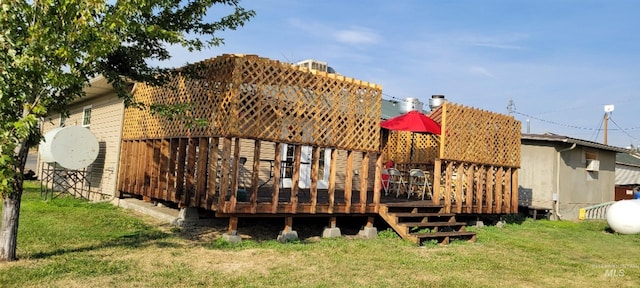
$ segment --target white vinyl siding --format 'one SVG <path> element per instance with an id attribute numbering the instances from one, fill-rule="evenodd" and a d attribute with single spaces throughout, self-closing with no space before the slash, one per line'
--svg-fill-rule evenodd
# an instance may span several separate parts
<path id="1" fill-rule="evenodd" d="M 90 196 L 91 200 L 99 200 L 109 198 L 115 194 L 122 126 L 122 121 L 124 106 L 122 100 L 118 98 L 116 94 L 108 94 L 86 100 L 80 103 L 73 104 L 68 107 L 70 116 L 65 119 L 65 126 L 79 126 L 90 127 L 85 124 L 90 124 L 91 132 L 97 137 L 99 144 L 99 151 L 97 159 L 87 168 L 91 173 L 89 180 L 92 192 Z M 44 134 L 53 129 L 58 127 L 59 123 L 55 123 L 52 121 L 43 121 L 42 133 Z M 88 116 L 87 108 L 91 109 Z M 88 117 L 89 123 L 85 122 Z M 37 169 L 42 169 L 39 165 Z"/>

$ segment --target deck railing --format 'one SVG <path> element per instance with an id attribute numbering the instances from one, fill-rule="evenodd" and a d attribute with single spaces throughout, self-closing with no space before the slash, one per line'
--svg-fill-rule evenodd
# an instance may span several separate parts
<path id="1" fill-rule="evenodd" d="M 518 204 L 518 169 L 520 165 L 520 122 L 513 117 L 451 103 L 445 102 L 428 115 L 441 125 L 442 134 L 436 135 L 398 131 L 390 132 L 382 151 L 388 159 L 394 162 L 396 166 L 425 169 L 419 166 L 426 166 L 433 174 L 433 201 L 437 204 L 442 203 L 447 213 L 490 214 L 517 213 Z"/>
<path id="2" fill-rule="evenodd" d="M 293 160 L 282 159 L 283 142 L 273 145 L 263 145 L 263 141 L 249 140 L 242 144 L 239 138 L 196 137 L 186 138 L 123 140 L 118 188 L 120 192 L 141 196 L 147 199 L 170 201 L 185 207 L 198 207 L 224 214 L 321 214 L 377 213 L 380 202 L 379 168 L 380 161 L 379 153 L 331 149 L 327 189 L 319 189 L 320 148 L 312 147 L 310 166 L 310 187 L 303 189 L 298 185 L 301 180 L 301 145 L 295 145 Z M 283 188 L 283 167 L 290 164 L 291 187 Z"/>
<path id="3" fill-rule="evenodd" d="M 473 214 L 493 214 L 516 213 L 518 208 L 517 169 L 506 167 L 486 165 L 465 162 L 436 160 L 434 168 L 434 182 L 434 191 L 433 199 L 435 204 L 443 204 L 446 212 Z"/>

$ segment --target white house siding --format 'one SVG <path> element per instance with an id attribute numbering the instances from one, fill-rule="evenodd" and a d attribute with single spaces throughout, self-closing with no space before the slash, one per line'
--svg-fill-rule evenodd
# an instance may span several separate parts
<path id="1" fill-rule="evenodd" d="M 122 119 L 124 111 L 124 105 L 122 100 L 114 93 L 88 98 L 70 105 L 69 110 L 70 114 L 65 122 L 65 126 L 82 126 L 83 109 L 88 106 L 91 106 L 91 125 L 88 127 L 96 137 L 99 143 L 100 150 L 97 159 L 87 169 L 90 173 L 89 181 L 91 185 L 91 192 L 89 195 L 89 200 L 102 200 L 115 196 L 120 148 L 122 125 Z M 42 129 L 43 134 L 51 130 L 60 126 L 60 114 L 54 114 L 44 121 Z M 39 164 L 37 168 L 41 169 L 43 165 Z"/>
<path id="2" fill-rule="evenodd" d="M 254 140 L 246 139 L 240 139 L 240 154 L 248 159 L 241 171 L 244 171 L 246 177 L 240 177 L 241 181 L 246 181 L 245 185 L 248 186 L 250 185 L 253 162 Z M 336 189 L 344 189 L 346 176 L 346 168 L 347 152 L 344 150 L 339 150 L 337 156 L 336 168 L 337 172 L 336 177 Z M 362 169 L 362 162 L 363 152 L 355 152 L 352 165 L 353 173 L 352 187 L 354 191 L 360 191 L 360 176 L 359 174 Z M 261 142 L 260 159 L 274 159 L 275 143 L 266 141 Z M 269 179 L 270 165 L 268 161 L 261 161 L 259 167 L 259 178 L 262 181 Z M 373 178 L 375 175 L 375 155 L 372 155 L 370 160 L 369 171 L 369 190 L 373 190 Z M 219 150 L 221 154 L 222 143 L 219 143 Z M 358 175 L 354 174 L 358 171 Z M 267 186 L 271 186 L 270 182 Z M 232 150 L 233 152 L 233 143 Z"/>
<path id="3" fill-rule="evenodd" d="M 337 189 L 344 189 L 346 184 L 347 160 L 347 151 L 342 150 L 338 151 L 337 159 L 336 168 L 339 173 L 336 175 Z M 364 156 L 364 152 L 354 152 L 353 158 L 352 169 L 352 191 L 360 191 L 361 180 L 360 182 L 362 167 L 362 161 Z M 372 153 L 369 160 L 368 171 L 368 189 L 370 192 L 373 188 L 374 179 L 375 175 L 375 155 L 376 154 Z"/>

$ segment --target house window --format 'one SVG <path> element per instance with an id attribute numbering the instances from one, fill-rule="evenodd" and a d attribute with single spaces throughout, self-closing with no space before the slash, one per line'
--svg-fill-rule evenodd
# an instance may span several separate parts
<path id="1" fill-rule="evenodd" d="M 600 163 L 597 156 L 597 152 L 593 151 L 585 151 L 584 153 L 585 165 L 586 177 L 587 181 L 597 181 L 599 176 L 599 169 Z"/>
<path id="2" fill-rule="evenodd" d="M 325 159 L 325 153 L 326 149 L 321 149 L 320 152 L 319 160 L 318 179 L 325 179 Z"/>
<path id="3" fill-rule="evenodd" d="M 295 145 L 287 145 L 286 155 L 284 160 L 283 161 L 282 165 L 283 171 L 283 178 L 292 178 L 293 174 L 293 166 L 295 154 Z"/>
<path id="4" fill-rule="evenodd" d="M 597 153 L 592 151 L 585 151 L 584 157 L 585 155 L 585 160 L 589 161 L 590 160 L 597 160 Z"/>
<path id="5" fill-rule="evenodd" d="M 92 108 L 91 106 L 87 106 L 83 108 L 83 112 L 82 125 L 84 127 L 89 127 L 91 123 L 91 116 Z"/>

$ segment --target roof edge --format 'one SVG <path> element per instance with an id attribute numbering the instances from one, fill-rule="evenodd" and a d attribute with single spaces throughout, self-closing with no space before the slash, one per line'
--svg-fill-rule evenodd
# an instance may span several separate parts
<path id="1" fill-rule="evenodd" d="M 552 142 L 557 142 L 573 144 L 594 148 L 611 151 L 618 153 L 629 153 L 633 151 L 625 148 L 624 148 L 600 143 L 586 140 L 579 139 L 561 135 L 553 134 L 529 134 L 523 133 L 520 138 L 523 140 L 545 141 Z"/>

